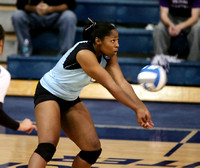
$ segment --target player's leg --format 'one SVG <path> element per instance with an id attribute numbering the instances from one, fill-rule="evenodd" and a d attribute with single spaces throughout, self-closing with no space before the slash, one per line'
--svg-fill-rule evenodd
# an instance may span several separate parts
<path id="1" fill-rule="evenodd" d="M 99 139 L 97 135 L 91 115 L 87 108 L 83 103 L 84 102 L 79 102 L 68 110 L 68 112 L 64 113 L 62 113 L 62 119 L 61 124 L 62 122 L 62 127 L 67 136 L 81 149 L 81 151 L 76 157 L 73 163 L 72 168 L 90 168 L 92 164 L 94 164 L 99 156 L 101 152 L 101 147 Z"/>
<path id="2" fill-rule="evenodd" d="M 32 155 L 29 162 L 29 168 L 41 168 L 45 167 L 48 161 L 50 161 L 54 154 L 59 140 L 60 134 L 60 109 L 57 103 L 57 102 L 50 100 L 51 101 L 46 101 L 39 104 L 35 107 L 35 111 L 36 121 L 38 132 L 38 146 L 34 153 Z"/>

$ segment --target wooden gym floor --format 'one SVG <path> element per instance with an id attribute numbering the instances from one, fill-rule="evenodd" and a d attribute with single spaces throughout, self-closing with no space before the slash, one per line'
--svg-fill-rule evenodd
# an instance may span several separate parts
<path id="1" fill-rule="evenodd" d="M 153 168 L 166 168 L 171 167 L 180 168 L 182 167 L 187 168 L 200 167 L 200 162 L 199 158 L 200 154 L 200 143 L 185 143 L 187 138 L 181 143 L 169 142 L 156 142 L 128 140 L 113 140 L 101 139 L 103 151 L 100 157 L 97 162 L 93 167 L 98 168 L 142 168 L 146 167 Z M 23 168 L 27 166 L 28 159 L 37 145 L 37 136 L 17 135 L 11 135 L 1 134 L 0 137 L 1 146 L 0 147 L 1 154 L 0 155 L 0 168 L 8 167 L 13 168 Z M 70 168 L 72 161 L 73 157 L 80 151 L 68 138 L 61 137 L 57 150 L 52 160 L 48 163 L 48 167 Z M 168 153 L 176 146 L 180 144 L 182 146 L 177 149 L 173 154 L 169 156 L 164 156 Z M 193 136 L 189 134 L 188 136 Z"/>
<path id="2" fill-rule="evenodd" d="M 154 128 L 150 130 L 139 128 L 135 119 L 135 114 L 129 109 L 114 100 L 102 87 L 97 84 L 93 84 L 84 89 L 81 96 L 84 102 L 91 112 L 99 136 L 101 140 L 103 151 L 97 162 L 93 168 L 171 168 L 200 168 L 200 127 L 199 118 L 200 120 L 199 88 L 188 88 L 167 86 L 162 91 L 155 93 L 150 93 L 143 91 L 138 85 L 133 85 L 138 95 L 146 104 L 152 113 L 152 117 L 155 124 Z M 37 133 L 33 132 L 30 136 L 25 134 L 0 127 L 0 168 L 25 168 L 32 153 L 35 149 L 37 145 Z M 27 116 L 34 121 L 34 112 L 32 98 L 37 81 L 12 80 L 4 106 L 6 112 L 11 116 L 20 121 Z M 48 164 L 48 168 L 52 167 L 67 168 L 71 167 L 72 160 L 79 150 L 70 140 L 61 133 L 61 138 L 55 154 L 52 160 Z"/>

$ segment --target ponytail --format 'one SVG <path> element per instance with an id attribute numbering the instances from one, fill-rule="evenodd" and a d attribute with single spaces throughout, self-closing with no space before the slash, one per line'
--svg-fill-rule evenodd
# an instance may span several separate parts
<path id="1" fill-rule="evenodd" d="M 93 21 L 89 18 L 88 17 L 89 23 L 84 27 L 82 35 L 83 36 L 83 40 L 87 40 L 93 43 L 95 42 L 95 38 L 97 37 L 102 40 L 104 39 L 104 37 L 109 35 L 111 31 L 112 30 L 117 28 L 113 24 L 106 22 L 95 22 Z"/>
<path id="2" fill-rule="evenodd" d="M 94 22 L 89 18 L 88 17 L 89 23 L 84 27 L 82 35 L 83 36 L 83 40 L 87 40 L 90 41 L 91 39 L 91 35 L 94 30 L 94 28 L 96 24 L 96 22 Z"/>

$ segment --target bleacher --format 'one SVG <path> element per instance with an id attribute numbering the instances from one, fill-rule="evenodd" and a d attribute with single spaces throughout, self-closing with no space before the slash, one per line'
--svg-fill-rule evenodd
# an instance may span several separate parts
<path id="1" fill-rule="evenodd" d="M 86 23 L 89 17 L 96 21 L 109 21 L 115 23 L 118 29 L 120 36 L 120 44 L 119 55 L 124 57 L 125 56 L 132 56 L 149 55 L 153 53 L 152 30 L 146 30 L 145 27 L 148 23 L 155 24 L 159 21 L 159 12 L 158 1 L 140 0 L 141 1 L 123 0 L 77 0 L 77 6 L 74 12 L 77 14 L 78 20 L 77 32 L 76 33 L 75 42 L 82 40 L 82 30 L 84 23 Z M 4 0 L 0 0 L 1 7 L 0 8 L 0 15 L 5 17 L 0 17 L 0 22 L 3 26 L 7 32 L 5 44 L 4 54 L 1 61 L 7 61 L 7 57 L 11 55 L 16 55 L 17 51 L 17 41 L 11 21 L 11 17 L 14 10 L 16 10 L 15 3 L 16 0 L 12 0 L 8 1 Z M 55 54 L 59 49 L 58 44 L 57 34 L 52 32 L 45 32 L 40 35 L 33 38 L 34 50 L 38 57 L 42 55 L 47 55 L 51 56 Z M 8 61 L 8 65 L 12 63 L 12 56 Z M 21 58 L 24 59 L 29 59 L 27 58 Z M 6 20 L 3 18 L 8 18 Z M 50 39 L 48 41 L 45 39 Z"/>
<path id="2" fill-rule="evenodd" d="M 129 0 L 77 0 L 77 6 L 75 12 L 78 18 L 78 24 L 75 42 L 82 40 L 82 28 L 83 24 L 87 21 L 88 17 L 96 21 L 109 21 L 114 23 L 117 25 L 120 36 L 120 53 L 135 54 L 153 54 L 152 31 L 150 30 L 145 30 L 144 28 L 148 23 L 157 24 L 159 17 L 159 10 L 157 1 L 139 0 L 141 1 Z M 17 51 L 17 43 L 16 38 L 13 27 L 11 21 L 11 16 L 14 10 L 16 10 L 15 4 L 15 0 L 9 1 L 4 0 L 0 0 L 1 4 L 0 11 L 0 22 L 6 30 L 7 34 L 5 49 L 3 60 L 4 62 L 7 55 L 15 54 Z M 33 41 L 34 47 L 37 54 L 40 53 L 44 54 L 45 52 L 49 54 L 54 53 L 59 49 L 56 34 L 51 32 L 46 32 L 41 35 L 34 38 Z M 52 39 L 48 41 L 48 45 L 46 38 Z"/>
<path id="3" fill-rule="evenodd" d="M 115 23 L 118 29 L 120 37 L 119 62 L 125 77 L 132 83 L 137 83 L 137 75 L 141 68 L 150 63 L 150 61 L 145 58 L 153 56 L 153 43 L 152 36 L 153 30 L 147 30 L 145 27 L 149 24 L 156 24 L 159 20 L 159 6 L 157 0 L 77 0 L 77 7 L 75 11 L 78 18 L 78 22 L 75 42 L 81 40 L 82 27 L 89 17 L 96 21 L 109 21 Z M 1 61 L 7 61 L 7 65 L 13 79 L 30 79 L 37 80 L 46 72 L 55 65 L 59 58 L 54 54 L 58 47 L 57 39 L 55 34 L 51 32 L 46 32 L 35 38 L 33 42 L 35 49 L 40 53 L 29 57 L 25 57 L 17 55 L 17 40 L 10 19 L 13 11 L 16 10 L 15 4 L 15 0 L 0 0 L 0 22 L 4 27 L 7 33 L 6 38 L 5 50 L 4 55 Z M 200 62 L 185 62 L 181 63 L 170 63 L 170 70 L 168 74 L 168 80 L 167 85 L 180 86 L 185 86 L 189 87 L 191 86 L 200 87 Z M 51 43 L 45 43 L 47 38 Z M 50 53 L 46 53 L 47 50 Z"/>

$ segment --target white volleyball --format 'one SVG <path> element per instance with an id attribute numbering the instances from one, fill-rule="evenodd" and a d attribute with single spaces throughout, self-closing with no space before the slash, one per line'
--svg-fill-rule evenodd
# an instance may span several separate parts
<path id="1" fill-rule="evenodd" d="M 157 65 L 148 65 L 143 68 L 142 68 L 137 77 L 138 83 L 142 85 L 146 90 L 151 91 L 158 91 L 160 90 L 166 85 L 167 81 L 167 76 L 166 72 L 161 66 Z"/>

